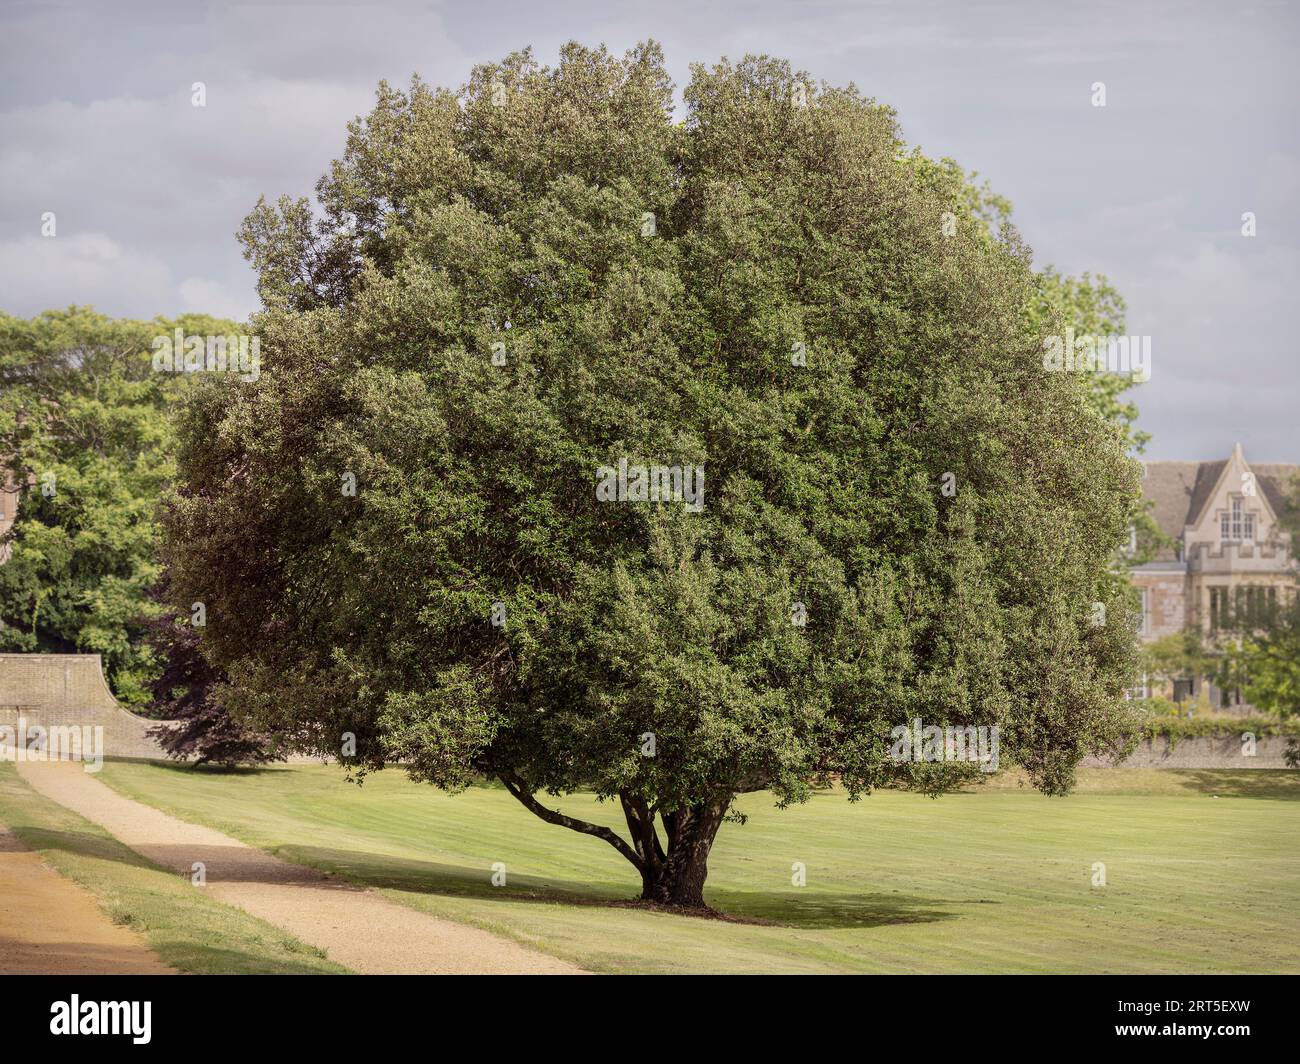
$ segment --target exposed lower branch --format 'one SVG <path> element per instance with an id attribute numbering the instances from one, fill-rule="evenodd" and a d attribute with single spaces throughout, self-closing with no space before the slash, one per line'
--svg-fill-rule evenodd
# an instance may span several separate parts
<path id="1" fill-rule="evenodd" d="M 522 783 L 515 777 L 503 773 L 498 776 L 511 795 L 538 817 L 547 822 L 602 839 L 612 846 L 639 870 L 644 870 L 644 863 L 636 851 L 611 829 L 574 818 L 542 806 Z"/>
<path id="2" fill-rule="evenodd" d="M 655 814 L 648 806 L 644 799 L 630 796 L 620 792 L 619 796 L 635 848 L 649 867 L 656 868 L 665 860 L 666 855 L 659 840 L 654 821 Z"/>

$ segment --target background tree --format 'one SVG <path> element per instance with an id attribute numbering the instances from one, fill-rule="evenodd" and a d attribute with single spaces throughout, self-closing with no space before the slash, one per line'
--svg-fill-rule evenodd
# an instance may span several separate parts
<path id="1" fill-rule="evenodd" d="M 1056 313 L 1081 336 L 1085 334 L 1100 338 L 1121 336 L 1126 334 L 1126 302 L 1105 276 L 1086 273 L 1077 278 L 1062 275 L 1054 267 L 1048 266 L 1037 273 L 1037 311 L 1045 317 Z M 1135 385 L 1134 377 L 1121 373 L 1095 373 L 1084 376 L 1089 388 L 1089 397 L 1102 415 L 1121 432 L 1126 445 L 1132 453 L 1141 453 L 1150 438 L 1149 434 L 1136 428 L 1137 404 L 1123 394 Z"/>
<path id="2" fill-rule="evenodd" d="M 1141 645 L 1141 670 L 1155 685 L 1170 684 L 1179 679 L 1194 678 L 1210 675 L 1216 664 L 1213 651 L 1206 646 L 1199 630 L 1189 629 L 1168 634 Z M 1200 698 L 1201 705 L 1208 707 L 1208 694 L 1203 687 Z"/>
<path id="3" fill-rule="evenodd" d="M 201 627 L 193 624 L 193 614 L 182 614 L 164 604 L 147 625 L 147 642 L 160 669 L 150 684 L 151 701 L 147 704 L 151 714 L 166 721 L 149 732 L 170 756 L 191 761 L 194 765 L 215 764 L 230 768 L 243 764 L 255 764 L 284 759 L 279 745 L 269 737 L 252 733 L 234 722 L 221 697 L 227 677 L 208 662 L 201 651 Z M 150 595 L 165 604 L 165 576 Z"/>
<path id="4" fill-rule="evenodd" d="M 1055 318 L 1074 329 L 1076 335 L 1107 337 L 1125 335 L 1127 303 L 1105 275 L 1086 272 L 1078 278 L 1064 275 L 1050 265 L 1035 271 L 1035 290 L 1029 310 L 1040 326 Z M 964 215 L 982 229 L 986 239 L 1014 244 L 1018 236 L 1012 220 L 1013 206 L 1009 199 L 994 192 L 986 181 L 980 182 L 978 173 L 965 171 L 955 160 L 946 157 L 935 162 L 914 148 L 907 161 L 915 167 L 919 180 L 942 195 L 962 202 Z M 1135 401 L 1122 395 L 1136 384 L 1132 377 L 1118 372 L 1083 375 L 1089 398 L 1101 415 L 1121 433 L 1131 454 L 1141 453 L 1151 436 L 1135 427 L 1138 413 Z"/>
<path id="5" fill-rule="evenodd" d="M 671 85 L 653 43 L 620 58 L 569 44 L 552 70 L 522 52 L 477 70 L 461 92 L 381 86 L 374 111 L 350 126 L 346 151 L 318 186 L 320 218 L 303 201 L 257 206 L 242 235 L 260 275 L 263 376 L 256 384 L 211 380 L 193 391 L 180 418 L 179 488 L 165 518 L 173 603 L 207 602 L 206 654 L 227 674 L 236 718 L 337 757 L 345 732 L 357 737 L 351 764 L 366 770 L 399 759 L 412 777 L 452 789 L 492 776 L 538 817 L 609 842 L 641 873 L 643 897 L 673 906 L 701 907 L 709 848 L 736 795 L 765 788 L 787 804 L 838 778 L 853 798 L 903 776 L 940 791 L 952 775 L 890 760 L 890 728 L 909 722 L 1001 726 L 1002 749 L 1045 793 L 1065 793 L 1084 754 L 1124 749 L 1131 726 L 1122 697 L 1136 654 L 1126 581 L 1110 567 L 1138 491 L 1138 470 L 1076 376 L 1043 372 L 1043 336 L 1062 321 L 1029 313 L 1037 291 L 1024 246 L 942 218 L 971 218 L 969 200 L 917 175 L 889 110 L 764 57 L 693 70 L 684 125 L 673 124 Z M 597 468 L 620 462 L 705 467 L 705 507 L 597 500 Z M 618 801 L 627 833 L 568 817 L 547 798 L 581 789 Z"/>
<path id="6" fill-rule="evenodd" d="M 1055 332 L 1048 324 L 1055 321 L 1073 329 L 1076 336 L 1111 337 L 1126 335 L 1126 302 L 1104 274 L 1069 277 L 1050 265 L 1034 271 L 1034 288 L 1026 311 L 1045 336 Z M 974 172 L 967 172 L 951 157 L 934 161 L 915 148 L 906 159 L 916 170 L 918 180 L 944 198 L 961 203 L 963 221 L 973 225 L 985 240 L 1014 247 L 1020 238 L 1012 220 L 1013 206 L 1008 198 L 999 195 Z M 1125 394 L 1137 384 L 1131 374 L 1100 372 L 1079 374 L 1088 400 L 1120 437 L 1129 455 L 1142 454 L 1151 436 L 1137 427 L 1138 408 L 1132 397 Z M 1162 549 L 1173 547 L 1173 540 L 1161 531 L 1150 512 L 1151 504 L 1140 495 L 1134 499 L 1129 522 L 1137 533 L 1134 547 L 1117 550 L 1116 563 L 1125 568 L 1151 560 Z"/>
<path id="7" fill-rule="evenodd" d="M 199 315 L 148 322 L 111 319 L 88 308 L 74 307 L 25 320 L 0 313 L 0 482 L 5 468 L 20 485 L 32 478 L 32 487 L 21 495 L 17 522 L 8 534 L 13 554 L 0 568 L 0 649 L 16 651 L 98 652 L 103 656 L 108 681 L 119 699 L 138 706 L 145 702 L 156 666 L 142 637 L 149 609 L 147 590 L 158 575 L 156 505 L 174 469 L 173 438 L 167 411 L 184 385 L 177 376 L 152 372 L 152 340 L 180 326 L 187 334 L 230 333 L 232 324 Z"/>

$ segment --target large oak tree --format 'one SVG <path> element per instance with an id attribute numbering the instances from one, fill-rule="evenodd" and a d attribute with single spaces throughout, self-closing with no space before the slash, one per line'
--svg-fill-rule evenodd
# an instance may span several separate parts
<path id="1" fill-rule="evenodd" d="M 891 110 L 762 57 L 694 70 L 679 123 L 659 48 L 650 43 L 621 58 L 570 44 L 553 70 L 523 52 L 478 70 L 460 92 L 382 86 L 373 113 L 351 125 L 345 153 L 318 185 L 319 211 L 302 200 L 257 205 L 242 234 L 260 278 L 263 375 L 255 384 L 223 379 L 193 392 L 180 420 L 179 487 L 165 522 L 175 604 L 207 603 L 206 654 L 230 676 L 232 706 L 243 719 L 366 769 L 399 761 L 414 778 L 452 789 L 495 778 L 538 817 L 606 840 L 639 870 L 646 900 L 701 907 L 709 849 L 737 794 L 764 789 L 786 804 L 836 780 L 854 797 L 901 777 L 937 791 L 955 774 L 890 760 L 890 728 L 908 722 L 1001 727 L 1001 758 L 1017 761 L 1045 793 L 1064 793 L 1082 756 L 1122 747 L 1133 637 L 1123 579 L 1112 567 L 1139 485 L 1119 432 L 1090 406 L 1083 381 L 1042 369 L 1045 331 L 1027 251 L 1010 231 L 994 236 L 952 174 L 906 153 Z M 629 464 L 704 467 L 705 504 L 600 501 L 597 470 Z M 627 831 L 584 822 L 557 811 L 557 796 L 579 789 L 618 801 Z"/>

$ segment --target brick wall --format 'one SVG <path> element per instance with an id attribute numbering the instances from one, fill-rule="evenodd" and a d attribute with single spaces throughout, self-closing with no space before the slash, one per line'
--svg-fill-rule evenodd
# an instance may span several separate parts
<path id="1" fill-rule="evenodd" d="M 20 719 L 25 720 L 28 727 L 85 726 L 103 728 L 103 754 L 109 757 L 160 758 L 166 756 L 157 742 L 146 735 L 147 731 L 158 723 L 129 712 L 118 705 L 104 679 L 100 656 L 76 654 L 0 654 L 0 727 L 15 728 Z"/>

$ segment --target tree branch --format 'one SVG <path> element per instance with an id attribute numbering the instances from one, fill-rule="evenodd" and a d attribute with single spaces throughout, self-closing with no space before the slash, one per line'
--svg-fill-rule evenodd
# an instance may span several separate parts
<path id="1" fill-rule="evenodd" d="M 611 829 L 574 818 L 542 806 L 517 778 L 500 773 L 498 777 L 512 796 L 543 821 L 602 839 L 611 845 L 640 871 L 644 868 L 643 860 L 626 842 Z"/>
<path id="2" fill-rule="evenodd" d="M 652 868 L 657 868 L 666 858 L 655 827 L 653 811 L 649 809 L 644 799 L 632 797 L 620 792 L 619 796 L 635 847 L 646 863 Z"/>

